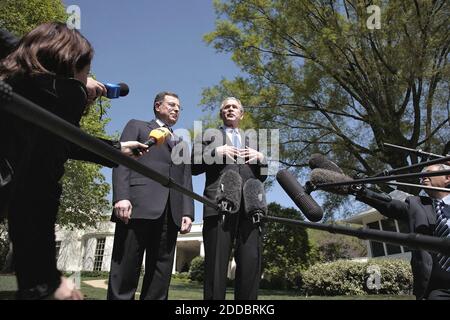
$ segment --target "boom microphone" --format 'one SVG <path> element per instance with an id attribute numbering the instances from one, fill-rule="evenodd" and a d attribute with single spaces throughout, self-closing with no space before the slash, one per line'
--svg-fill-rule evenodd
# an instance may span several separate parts
<path id="1" fill-rule="evenodd" d="M 253 223 L 259 227 L 260 232 L 262 231 L 260 225 L 261 221 L 261 217 L 266 215 L 268 210 L 267 205 L 265 191 L 263 183 L 259 180 L 255 179 L 250 179 L 245 182 L 243 189 L 243 193 L 244 203 L 245 212 L 249 218 L 251 218 Z"/>
<path id="2" fill-rule="evenodd" d="M 323 210 L 309 194 L 305 192 L 304 188 L 300 185 L 295 177 L 287 170 L 280 170 L 277 174 L 276 178 L 279 183 L 293 201 L 306 217 L 311 221 L 316 222 L 320 221 L 323 217 Z"/>
<path id="3" fill-rule="evenodd" d="M 216 199 L 218 206 L 219 211 L 222 213 L 228 213 L 233 214 L 238 212 L 240 208 L 242 193 L 242 179 L 237 171 L 228 170 L 222 174 L 219 180 L 217 193 L 216 195 Z"/>
<path id="4" fill-rule="evenodd" d="M 327 183 L 333 183 L 351 181 L 355 180 L 346 175 L 337 172 L 319 168 L 315 168 L 317 169 L 312 170 L 310 174 L 310 182 L 314 185 L 319 185 Z M 350 186 L 346 185 L 342 186 L 325 187 L 321 189 L 337 194 L 342 195 L 347 195 L 351 193 Z"/>
<path id="5" fill-rule="evenodd" d="M 390 195 L 383 193 L 376 192 L 369 189 L 362 184 L 358 184 L 358 180 L 355 180 L 344 174 L 340 174 L 336 172 L 324 169 L 317 168 L 311 171 L 310 178 L 310 182 L 314 185 L 318 185 L 332 183 L 337 183 L 350 181 L 354 181 L 356 183 L 354 185 L 332 186 L 322 188 L 323 190 L 331 192 L 336 194 L 343 195 L 348 195 L 350 194 L 359 196 L 363 196 L 380 200 L 386 202 L 393 201 Z"/>
<path id="6" fill-rule="evenodd" d="M 121 97 L 127 96 L 129 92 L 129 87 L 127 84 L 123 83 L 114 84 L 108 83 L 104 83 L 105 88 L 106 86 L 107 92 L 106 97 L 110 99 L 113 99 Z"/>
<path id="7" fill-rule="evenodd" d="M 341 168 L 333 162 L 328 159 L 323 155 L 319 153 L 316 153 L 311 155 L 311 157 L 309 161 L 309 166 L 311 169 L 322 168 L 320 169 L 325 169 L 339 173 L 343 174 L 343 172 Z"/>

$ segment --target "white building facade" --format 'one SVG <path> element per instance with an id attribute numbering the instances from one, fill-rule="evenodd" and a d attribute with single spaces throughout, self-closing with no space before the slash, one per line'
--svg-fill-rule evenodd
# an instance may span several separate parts
<path id="1" fill-rule="evenodd" d="M 382 215 L 373 207 L 368 210 L 360 213 L 344 220 L 344 222 L 361 225 L 369 229 L 396 232 L 409 233 L 409 228 L 406 222 L 388 218 Z M 408 248 L 403 246 L 388 244 L 371 240 L 366 240 L 367 248 L 368 258 L 389 258 L 411 260 L 411 250 Z M 390 193 L 391 197 L 398 200 L 403 201 L 409 194 L 396 190 Z"/>
<path id="2" fill-rule="evenodd" d="M 56 232 L 56 253 L 59 270 L 70 272 L 83 271 L 109 271 L 110 269 L 114 237 L 115 223 L 104 221 L 98 223 L 96 228 L 89 228 L 82 230 L 69 230 L 57 227 Z M 191 261 L 196 257 L 200 256 L 204 257 L 204 248 L 202 234 L 202 224 L 193 224 L 190 233 L 183 235 L 179 234 L 178 237 L 173 268 L 173 273 L 182 272 L 188 272 Z"/>

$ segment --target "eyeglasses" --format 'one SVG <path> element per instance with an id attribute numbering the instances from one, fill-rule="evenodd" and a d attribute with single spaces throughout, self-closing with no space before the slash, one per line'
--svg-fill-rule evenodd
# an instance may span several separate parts
<path id="1" fill-rule="evenodd" d="M 173 102 L 163 102 L 162 104 L 164 105 L 165 104 L 168 110 L 168 111 L 179 110 L 177 111 L 182 111 L 182 107 L 179 105 Z"/>

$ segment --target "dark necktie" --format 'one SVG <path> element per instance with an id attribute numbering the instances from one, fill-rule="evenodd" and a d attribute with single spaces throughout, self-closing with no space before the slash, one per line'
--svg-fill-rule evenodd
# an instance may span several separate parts
<path id="1" fill-rule="evenodd" d="M 441 200 L 435 200 L 435 208 L 437 216 L 436 217 L 436 225 L 434 233 L 435 236 L 443 238 L 450 238 L 450 218 L 449 220 L 450 214 L 450 207 Z M 439 264 L 444 271 L 450 272 L 450 257 L 444 255 L 438 252 L 437 256 Z"/>
<path id="2" fill-rule="evenodd" d="M 171 136 L 167 138 L 167 142 L 171 149 L 172 148 L 178 143 L 176 142 L 178 142 L 176 138 L 175 140 L 175 136 L 171 135 L 173 136 Z M 170 127 L 166 125 L 163 125 L 163 127 L 167 128 L 173 135 L 173 129 Z"/>

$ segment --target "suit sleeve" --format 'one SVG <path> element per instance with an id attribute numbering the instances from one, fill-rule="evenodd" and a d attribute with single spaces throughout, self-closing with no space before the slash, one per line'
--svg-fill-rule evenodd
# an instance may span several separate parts
<path id="1" fill-rule="evenodd" d="M 409 202 L 408 200 L 405 202 L 397 200 L 392 200 L 388 202 L 380 200 L 370 197 L 361 195 L 360 197 L 359 195 L 355 197 L 359 201 L 363 202 L 379 211 L 383 215 L 390 218 L 399 220 L 403 220 L 407 221 L 408 219 Z"/>
<path id="2" fill-rule="evenodd" d="M 120 165 L 113 169 L 112 179 L 113 187 L 113 204 L 121 200 L 130 200 L 130 169 L 124 166 Z M 127 123 L 124 129 L 120 138 L 120 142 L 133 140 L 138 141 L 139 130 L 136 122 L 132 120 Z"/>
<path id="3" fill-rule="evenodd" d="M 69 148 L 70 148 L 69 152 L 69 156 L 71 159 L 78 160 L 87 161 L 102 165 L 108 167 L 116 167 L 117 164 L 109 160 L 87 150 L 73 143 L 70 143 Z M 112 147 L 114 147 L 116 141 L 109 140 L 107 139 L 97 138 Z"/>
<path id="4" fill-rule="evenodd" d="M 191 167 L 192 175 L 199 175 L 206 172 L 207 165 L 204 162 L 204 154 L 205 148 L 208 144 L 206 142 L 202 140 L 202 137 L 200 133 L 199 137 L 196 138 L 194 142 L 193 149 L 191 155 Z"/>

